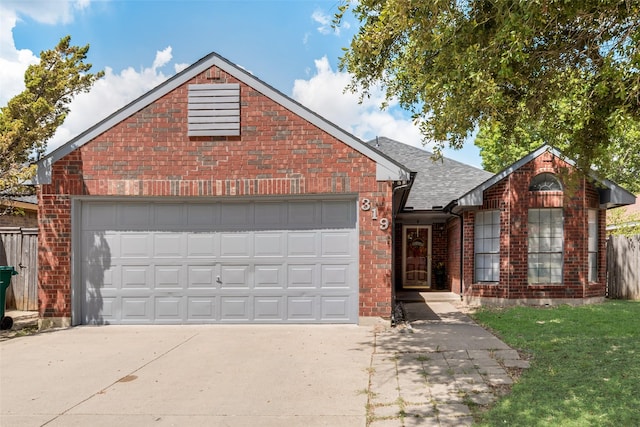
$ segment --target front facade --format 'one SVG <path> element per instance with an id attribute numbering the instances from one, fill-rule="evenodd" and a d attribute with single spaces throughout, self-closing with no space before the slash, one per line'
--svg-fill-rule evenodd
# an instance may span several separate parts
<path id="1" fill-rule="evenodd" d="M 451 290 L 473 301 L 596 299 L 604 296 L 604 227 L 606 207 L 630 203 L 628 193 L 608 181 L 601 188 L 584 178 L 572 194 L 564 189 L 540 192 L 528 189 L 536 176 L 556 177 L 569 164 L 547 148 L 497 176 L 447 159 L 438 166 L 425 151 L 383 138 L 365 144 L 216 54 L 211 54 L 110 116 L 47 156 L 38 164 L 39 242 L 39 307 L 43 324 L 323 323 L 357 323 L 360 316 L 390 317 L 397 292 L 405 290 Z"/>
<path id="2" fill-rule="evenodd" d="M 394 289 L 396 293 L 405 291 L 446 290 L 458 294 L 466 303 L 502 305 L 518 304 L 545 305 L 566 303 L 577 304 L 602 301 L 606 294 L 606 209 L 634 203 L 635 196 L 611 182 L 578 173 L 573 163 L 556 150 L 547 146 L 541 147 L 496 175 L 447 159 L 432 161 L 431 154 L 385 138 L 379 138 L 376 142 L 380 150 L 406 164 L 413 170 L 420 170 L 413 181 L 411 191 L 398 213 L 395 225 L 396 252 Z"/>
<path id="3" fill-rule="evenodd" d="M 39 164 L 39 301 L 44 324 L 174 323 L 357 323 L 359 316 L 387 316 L 391 309 L 390 262 L 390 224 L 393 189 L 410 178 L 403 166 L 386 157 L 214 53 L 122 109 L 49 155 Z M 362 204 L 374 206 L 376 216 L 359 208 Z"/>

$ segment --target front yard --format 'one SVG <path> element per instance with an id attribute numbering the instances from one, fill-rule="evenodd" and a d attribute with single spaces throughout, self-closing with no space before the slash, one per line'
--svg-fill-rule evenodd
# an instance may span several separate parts
<path id="1" fill-rule="evenodd" d="M 478 425 L 559 426 L 623 426 L 640 425 L 640 302 L 626 301 L 608 301 L 602 304 L 576 307 L 563 306 L 555 308 L 516 307 L 507 309 L 484 309 L 472 314 L 476 321 L 490 329 L 510 346 L 529 355 L 532 367 L 524 371 L 510 393 L 499 401 L 489 410 L 479 415 Z"/>

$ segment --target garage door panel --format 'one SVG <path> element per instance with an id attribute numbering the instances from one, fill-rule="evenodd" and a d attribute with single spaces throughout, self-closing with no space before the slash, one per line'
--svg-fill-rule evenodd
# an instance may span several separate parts
<path id="1" fill-rule="evenodd" d="M 292 202 L 288 204 L 288 208 L 287 215 L 288 221 L 287 225 L 288 229 L 296 229 L 307 228 L 310 226 L 314 226 L 318 224 L 317 203 L 316 201 L 305 201 L 303 202 Z"/>
<path id="2" fill-rule="evenodd" d="M 312 289 L 316 287 L 317 269 L 316 265 L 293 264 L 288 266 L 288 278 L 287 289 Z"/>
<path id="3" fill-rule="evenodd" d="M 217 272 L 216 268 L 209 266 L 188 266 L 188 278 L 187 287 L 190 289 L 204 288 L 205 289 L 215 289 L 218 285 L 216 281 Z"/>
<path id="4" fill-rule="evenodd" d="M 289 297 L 287 302 L 288 318 L 299 321 L 312 321 L 317 317 L 315 313 L 315 308 L 317 305 L 315 302 L 315 297 L 299 296 L 301 297 Z"/>
<path id="5" fill-rule="evenodd" d="M 94 230 L 115 229 L 118 222 L 117 213 L 117 206 L 112 204 L 104 203 L 93 203 L 83 208 L 83 216 L 82 221 L 83 229 L 88 230 Z"/>
<path id="6" fill-rule="evenodd" d="M 225 228 L 240 226 L 253 228 L 253 205 L 246 203 L 226 203 L 221 205 L 220 206 L 220 227 L 224 229 Z"/>
<path id="7" fill-rule="evenodd" d="M 339 297 L 331 296 L 329 297 L 321 297 L 322 301 L 321 305 L 322 311 L 321 317 L 323 320 L 344 321 L 348 320 L 350 311 L 351 299 L 347 296 Z"/>
<path id="8" fill-rule="evenodd" d="M 222 296 L 220 299 L 220 319 L 223 321 L 249 321 L 249 310 L 250 300 L 248 296 Z"/>
<path id="9" fill-rule="evenodd" d="M 148 204 L 119 204 L 118 207 L 117 214 L 118 224 L 117 228 L 123 230 L 148 230 L 151 223 L 152 225 L 151 214 L 151 206 Z"/>
<path id="10" fill-rule="evenodd" d="M 286 280 L 283 265 L 254 265 L 254 285 L 256 289 L 277 289 L 281 290 L 285 288 Z"/>
<path id="11" fill-rule="evenodd" d="M 171 230 L 181 228 L 184 223 L 185 213 L 185 205 L 181 203 L 162 203 L 157 205 L 153 211 L 154 218 L 153 223 L 158 230 L 167 229 Z"/>
<path id="12" fill-rule="evenodd" d="M 129 289 L 144 289 L 148 290 L 152 289 L 152 276 L 151 267 L 147 265 L 126 265 L 121 267 L 121 273 L 120 288 L 124 290 Z"/>
<path id="13" fill-rule="evenodd" d="M 227 289 L 232 288 L 236 289 L 240 288 L 245 289 L 249 289 L 250 285 L 249 280 L 249 265 L 239 265 L 227 266 L 223 265 L 221 268 L 221 276 L 220 274 L 221 282 L 220 287 L 223 289 Z"/>
<path id="14" fill-rule="evenodd" d="M 185 250 L 183 245 L 184 235 L 183 233 L 153 233 L 153 249 L 152 254 L 154 258 L 181 258 L 185 255 Z"/>
<path id="15" fill-rule="evenodd" d="M 215 233 L 190 233 L 186 235 L 187 243 L 187 250 L 186 254 L 188 258 L 214 258 L 218 256 L 217 245 L 217 237 Z"/>
<path id="16" fill-rule="evenodd" d="M 251 235 L 244 233 L 220 233 L 220 257 L 231 257 L 235 258 L 240 257 L 247 257 L 251 256 Z"/>
<path id="17" fill-rule="evenodd" d="M 84 261 L 93 265 L 110 266 L 113 256 L 119 253 L 120 241 L 118 234 L 94 231 L 87 231 L 82 237 L 82 252 L 84 255 Z"/>
<path id="18" fill-rule="evenodd" d="M 346 232 L 323 232 L 321 235 L 321 240 L 322 244 L 321 249 L 321 255 L 324 257 L 349 257 L 353 256 L 352 251 L 351 238 L 351 234 Z"/>
<path id="19" fill-rule="evenodd" d="M 283 320 L 285 319 L 284 303 L 284 297 L 255 296 L 254 299 L 254 304 L 255 308 L 254 310 L 255 316 L 254 320 L 270 321 Z"/>
<path id="20" fill-rule="evenodd" d="M 254 207 L 254 220 L 255 228 L 259 230 L 262 229 L 283 229 L 287 222 L 287 213 L 284 205 L 280 203 L 274 203 L 267 202 L 265 203 L 256 203 Z"/>
<path id="21" fill-rule="evenodd" d="M 324 227 L 345 228 L 354 228 L 357 221 L 355 205 L 354 203 L 346 203 L 343 201 L 323 201 L 321 204 L 321 222 Z"/>
<path id="22" fill-rule="evenodd" d="M 284 247 L 285 237 L 283 232 L 274 232 L 270 233 L 254 233 L 254 257 L 277 257 L 281 258 L 285 256 L 285 249 Z"/>
<path id="23" fill-rule="evenodd" d="M 219 223 L 219 206 L 216 204 L 189 204 L 187 207 L 187 226 L 194 229 L 206 229 L 210 230 Z"/>
<path id="24" fill-rule="evenodd" d="M 217 308 L 217 302 L 218 298 L 212 297 L 196 296 L 198 297 L 187 297 L 187 320 L 197 322 L 197 323 L 217 321 L 218 317 Z"/>
<path id="25" fill-rule="evenodd" d="M 150 258 L 152 247 L 152 235 L 144 233 L 132 233 L 128 234 L 120 234 L 120 247 L 119 258 L 123 259 L 138 258 Z"/>
<path id="26" fill-rule="evenodd" d="M 73 233 L 79 232 L 79 267 L 81 275 L 82 303 L 80 317 L 84 323 L 142 324 L 149 323 L 317 323 L 353 323 L 357 321 L 358 299 L 358 255 L 355 200 L 330 202 L 314 200 L 291 201 L 255 201 L 204 203 L 126 201 L 110 202 L 81 202 L 80 221 Z"/>
<path id="27" fill-rule="evenodd" d="M 183 266 L 171 266 L 155 265 L 155 273 L 154 286 L 156 289 L 171 290 L 179 290 L 183 288 L 185 282 L 182 278 L 183 274 Z"/>
<path id="28" fill-rule="evenodd" d="M 292 257 L 317 257 L 317 252 L 316 247 L 317 233 L 313 232 L 288 232 L 288 249 L 287 256 Z"/>
<path id="29" fill-rule="evenodd" d="M 322 265 L 322 272 L 321 287 L 324 289 L 349 289 L 351 286 L 350 280 L 351 282 L 350 266 L 347 264 L 343 265 Z"/>
<path id="30" fill-rule="evenodd" d="M 153 316 L 152 305 L 153 298 L 147 297 L 122 297 L 121 302 L 122 311 L 121 316 L 121 320 L 126 321 L 132 321 L 144 323 L 150 323 Z"/>
<path id="31" fill-rule="evenodd" d="M 119 278 L 120 272 L 120 267 L 110 267 L 105 269 L 105 267 L 101 265 L 97 265 L 89 262 L 83 262 L 83 280 L 88 291 L 101 291 L 115 287 L 114 278 Z M 118 279 L 116 283 L 120 283 Z"/>
<path id="32" fill-rule="evenodd" d="M 158 297 L 154 298 L 155 306 L 155 319 L 162 321 L 171 321 L 171 323 L 180 323 L 183 321 L 184 317 L 182 310 L 183 298 L 172 296 L 167 296 L 163 297 Z"/>

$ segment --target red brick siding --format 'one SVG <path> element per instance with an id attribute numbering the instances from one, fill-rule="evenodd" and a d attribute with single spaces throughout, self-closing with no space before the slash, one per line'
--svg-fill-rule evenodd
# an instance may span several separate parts
<path id="1" fill-rule="evenodd" d="M 446 273 L 445 289 L 450 289 L 450 267 L 448 261 L 448 232 L 444 223 L 437 223 L 432 225 L 432 264 L 431 287 L 434 288 L 436 287 L 434 270 L 436 265 L 441 262 L 445 263 Z"/>
<path id="2" fill-rule="evenodd" d="M 378 217 L 390 218 L 392 184 L 376 182 L 376 166 L 374 162 L 255 90 L 241 83 L 241 137 L 187 137 L 187 84 L 212 83 L 208 76 L 219 76 L 222 83 L 240 83 L 231 76 L 215 68 L 197 76 L 111 128 L 54 164 L 51 184 L 41 186 L 39 193 L 40 209 L 39 293 L 41 314 L 46 317 L 70 317 L 71 245 L 71 228 L 70 213 L 72 196 L 178 196 L 185 197 L 216 196 L 253 196 L 323 194 L 352 194 L 361 199 L 366 197 L 378 206 Z M 388 316 L 390 312 L 391 276 L 390 229 L 381 231 L 378 222 L 360 211 L 359 217 L 360 251 L 360 316 Z"/>
<path id="3" fill-rule="evenodd" d="M 597 208 L 599 203 L 598 194 L 593 185 L 572 173 L 569 164 L 547 152 L 526 164 L 484 192 L 482 210 L 500 209 L 500 281 L 496 284 L 473 283 L 473 212 L 465 212 L 465 253 L 464 257 L 466 294 L 471 296 L 514 299 L 573 298 L 602 297 L 605 291 L 605 234 L 606 210 L 599 210 L 599 259 L 597 283 L 587 283 L 588 271 L 588 208 Z M 563 209 L 564 223 L 564 264 L 562 284 L 528 284 L 528 209 L 559 207 Z M 567 188 L 562 192 L 530 192 L 528 188 L 531 178 L 542 172 L 551 172 L 560 175 L 568 170 L 576 188 Z"/>
<path id="4" fill-rule="evenodd" d="M 446 228 L 447 234 L 447 276 L 449 289 L 457 294 L 460 294 L 460 219 L 454 219 L 447 222 Z"/>

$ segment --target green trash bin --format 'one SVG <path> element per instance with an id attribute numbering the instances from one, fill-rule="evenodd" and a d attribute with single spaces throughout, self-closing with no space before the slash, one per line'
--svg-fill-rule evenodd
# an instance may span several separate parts
<path id="1" fill-rule="evenodd" d="M 6 292 L 10 285 L 12 275 L 17 275 L 18 273 L 13 266 L 0 266 L 0 329 L 5 330 L 10 329 L 13 325 L 13 320 L 10 316 L 5 316 Z"/>

